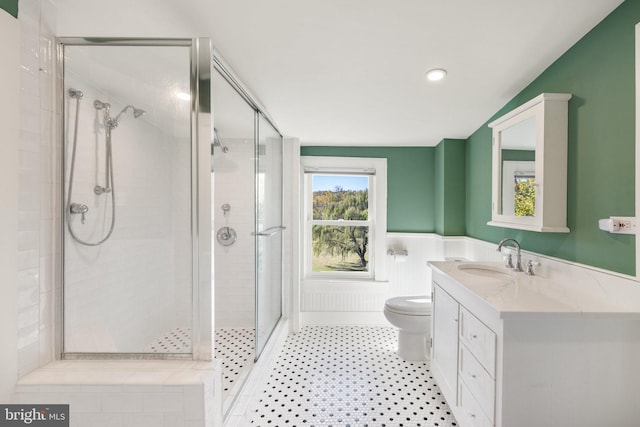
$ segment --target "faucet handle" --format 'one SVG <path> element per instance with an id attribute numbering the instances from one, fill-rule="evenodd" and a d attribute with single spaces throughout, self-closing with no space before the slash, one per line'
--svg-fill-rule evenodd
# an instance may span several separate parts
<path id="1" fill-rule="evenodd" d="M 506 268 L 513 269 L 514 265 L 513 264 L 512 254 L 510 253 L 505 253 L 504 256 L 504 265 Z"/>
<path id="2" fill-rule="evenodd" d="M 525 274 L 528 275 L 535 275 L 534 270 L 534 266 L 539 266 L 541 265 L 540 262 L 529 259 L 526 266 Z"/>

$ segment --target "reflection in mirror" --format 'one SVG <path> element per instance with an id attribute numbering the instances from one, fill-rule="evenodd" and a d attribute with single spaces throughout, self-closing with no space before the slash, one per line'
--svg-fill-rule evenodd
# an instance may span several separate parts
<path id="1" fill-rule="evenodd" d="M 535 169 L 536 121 L 535 116 L 531 116 L 500 132 L 501 182 L 501 194 L 499 211 L 501 215 L 534 217 L 535 213 L 536 183 Z"/>

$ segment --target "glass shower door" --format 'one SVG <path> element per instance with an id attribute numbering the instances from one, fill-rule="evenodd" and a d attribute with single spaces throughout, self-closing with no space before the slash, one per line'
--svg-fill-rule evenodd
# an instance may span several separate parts
<path id="1" fill-rule="evenodd" d="M 256 149 L 256 263 L 256 359 L 260 356 L 282 313 L 282 237 L 284 229 L 282 225 L 282 170 L 283 144 L 282 137 L 263 115 L 258 113 L 257 127 L 258 135 Z"/>
<path id="2" fill-rule="evenodd" d="M 97 45 L 83 39 L 66 39 L 60 44 L 63 75 L 64 150 L 63 319 L 63 350 L 66 358 L 100 354 L 146 354 L 190 357 L 192 353 L 193 284 L 191 156 L 196 139 L 191 133 L 191 40 L 142 40 L 129 42 L 104 40 Z"/>

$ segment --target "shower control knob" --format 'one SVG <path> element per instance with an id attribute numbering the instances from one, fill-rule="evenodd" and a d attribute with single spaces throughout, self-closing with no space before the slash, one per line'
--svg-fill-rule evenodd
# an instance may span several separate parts
<path id="1" fill-rule="evenodd" d="M 232 228 L 227 226 L 228 227 L 223 227 L 218 230 L 217 235 L 217 240 L 220 245 L 225 246 L 229 246 L 235 243 L 237 239 L 237 235 L 236 231 Z"/>
<path id="2" fill-rule="evenodd" d="M 70 213 L 75 214 L 82 214 L 87 213 L 89 209 L 87 205 L 82 204 L 78 203 L 71 203 L 70 208 Z"/>
<path id="3" fill-rule="evenodd" d="M 87 205 L 78 203 L 71 203 L 69 208 L 71 214 L 80 214 L 81 216 L 81 223 L 84 224 L 85 222 L 85 214 L 87 213 L 89 209 Z"/>

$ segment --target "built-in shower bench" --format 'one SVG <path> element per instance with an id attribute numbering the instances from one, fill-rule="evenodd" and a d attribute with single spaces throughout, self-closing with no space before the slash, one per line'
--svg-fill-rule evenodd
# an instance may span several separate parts
<path id="1" fill-rule="evenodd" d="M 107 425 L 111 427 L 182 426 L 189 427 L 222 426 L 222 401 L 221 370 L 220 361 L 205 362 L 162 360 L 64 360 L 53 362 L 26 375 L 18 381 L 12 403 L 37 404 L 69 404 L 71 427 L 89 427 Z"/>

